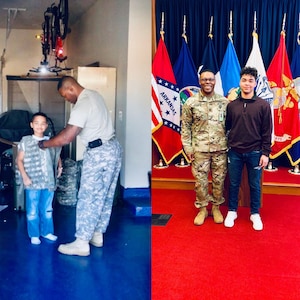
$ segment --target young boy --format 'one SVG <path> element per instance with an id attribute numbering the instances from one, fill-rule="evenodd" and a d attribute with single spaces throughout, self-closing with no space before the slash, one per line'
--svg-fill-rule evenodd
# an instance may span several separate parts
<path id="1" fill-rule="evenodd" d="M 21 140 L 18 146 L 18 154 L 16 160 L 17 166 L 23 180 L 25 192 L 27 227 L 28 234 L 31 239 L 31 243 L 37 245 L 41 243 L 40 236 L 51 241 L 56 241 L 57 237 L 53 234 L 54 230 L 52 214 L 52 204 L 54 193 L 56 186 L 55 178 L 60 176 L 62 172 L 60 154 L 61 148 L 49 148 L 42 151 L 38 146 L 38 142 L 42 140 L 49 139 L 44 133 L 48 126 L 47 117 L 44 113 L 38 112 L 33 115 L 31 120 L 30 125 L 33 130 L 33 135 L 24 136 Z"/>
<path id="2" fill-rule="evenodd" d="M 247 166 L 248 178 L 248 182 L 250 189 L 250 195 L 251 199 L 250 206 L 250 220 L 252 221 L 254 230 L 263 230 L 263 224 L 260 216 L 261 180 L 262 169 L 267 166 L 271 149 L 272 119 L 270 105 L 264 100 L 256 95 L 255 91 L 257 75 L 257 69 L 250 67 L 245 67 L 241 70 L 240 77 L 240 86 L 241 92 L 239 97 L 228 104 L 226 118 L 226 129 L 228 133 L 228 170 L 230 183 L 229 188 L 229 210 L 224 223 L 225 227 L 233 227 L 235 219 L 237 218 L 238 200 L 238 196 L 244 164 Z"/>

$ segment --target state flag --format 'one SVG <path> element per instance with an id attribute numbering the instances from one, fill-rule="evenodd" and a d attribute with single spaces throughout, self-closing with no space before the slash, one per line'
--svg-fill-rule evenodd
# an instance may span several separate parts
<path id="1" fill-rule="evenodd" d="M 158 124 L 152 128 L 152 139 L 156 145 L 165 163 L 168 164 L 179 155 L 183 153 L 180 131 L 180 104 L 179 89 L 178 89 L 167 49 L 162 38 L 160 38 L 156 52 L 153 60 L 152 69 L 153 78 L 155 79 L 156 85 L 152 83 L 152 91 L 154 91 L 154 98 L 152 92 L 152 101 L 154 101 L 152 107 L 159 110 L 161 117 L 161 121 L 159 120 L 159 116 L 154 118 L 156 112 L 152 111 L 152 121 L 153 125 Z M 156 103 L 153 99 L 157 98 Z"/>
<path id="2" fill-rule="evenodd" d="M 199 91 L 200 88 L 199 79 L 196 68 L 189 49 L 185 38 L 183 36 L 182 41 L 182 46 L 178 57 L 173 67 L 173 69 L 179 91 L 180 98 L 181 100 L 181 104 L 184 104 L 187 99 Z"/>
<path id="3" fill-rule="evenodd" d="M 222 82 L 223 91 L 225 96 L 227 97 L 233 89 L 235 89 L 239 88 L 240 74 L 241 69 L 240 65 L 233 43 L 231 39 L 229 39 L 225 53 L 223 59 L 220 69 L 220 73 Z"/>

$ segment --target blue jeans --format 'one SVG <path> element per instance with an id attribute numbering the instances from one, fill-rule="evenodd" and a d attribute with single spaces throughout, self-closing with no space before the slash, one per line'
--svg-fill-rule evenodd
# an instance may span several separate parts
<path id="1" fill-rule="evenodd" d="M 244 153 L 240 153 L 233 151 L 231 148 L 228 153 L 228 169 L 230 185 L 229 186 L 229 211 L 237 211 L 238 205 L 238 197 L 242 174 L 244 164 L 246 164 L 248 175 L 248 180 L 250 191 L 250 197 L 251 199 L 250 204 L 251 214 L 259 213 L 260 206 L 261 192 L 261 179 L 262 169 L 255 168 L 259 165 L 260 158 L 262 154 L 261 151 L 255 151 Z"/>
<path id="2" fill-rule="evenodd" d="M 26 201 L 26 206 L 27 228 L 28 234 L 30 238 L 33 237 L 45 236 L 51 232 L 53 235 L 54 230 L 52 214 L 53 209 L 52 204 L 54 193 L 54 191 L 50 191 L 47 189 L 43 189 L 35 190 L 25 189 Z"/>

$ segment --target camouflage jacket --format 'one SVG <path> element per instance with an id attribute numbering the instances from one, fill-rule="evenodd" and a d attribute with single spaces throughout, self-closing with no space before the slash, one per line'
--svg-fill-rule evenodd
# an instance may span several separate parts
<path id="1" fill-rule="evenodd" d="M 213 152 L 227 149 L 227 140 L 225 130 L 226 107 L 229 102 L 227 98 L 217 94 L 215 94 L 211 97 L 203 96 L 200 90 L 200 92 L 189 98 L 187 100 L 182 107 L 182 117 L 181 138 L 184 149 L 187 155 L 197 152 Z"/>

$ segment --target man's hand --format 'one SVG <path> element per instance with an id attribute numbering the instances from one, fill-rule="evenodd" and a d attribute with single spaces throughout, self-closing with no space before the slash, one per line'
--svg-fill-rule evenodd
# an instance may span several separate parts
<path id="1" fill-rule="evenodd" d="M 45 149 L 44 144 L 44 140 L 42 140 L 38 142 L 38 145 L 40 149 L 44 150 Z"/>
<path id="2" fill-rule="evenodd" d="M 57 178 L 61 177 L 63 169 L 63 167 L 58 167 L 57 174 Z"/>
<path id="3" fill-rule="evenodd" d="M 194 154 L 189 154 L 187 155 L 191 163 L 194 159 Z"/>
<path id="4" fill-rule="evenodd" d="M 32 183 L 31 179 L 26 175 L 25 177 L 24 175 L 23 182 L 24 186 L 30 186 Z"/>

